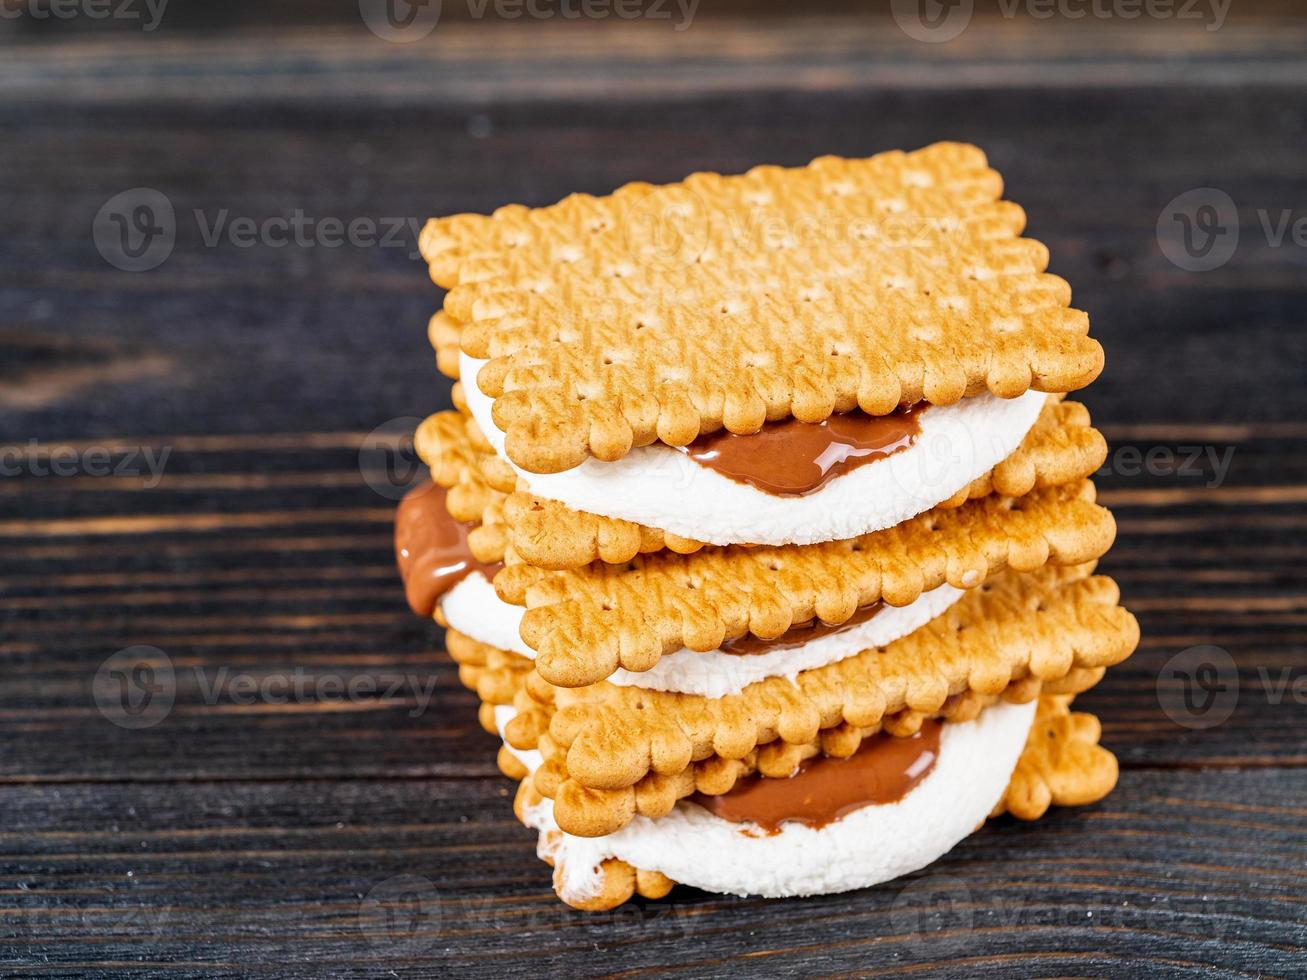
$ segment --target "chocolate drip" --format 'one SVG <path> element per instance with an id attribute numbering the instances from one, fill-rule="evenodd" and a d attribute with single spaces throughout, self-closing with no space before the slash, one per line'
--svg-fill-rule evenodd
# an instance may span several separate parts
<path id="1" fill-rule="evenodd" d="M 399 504 L 395 528 L 395 554 L 408 601 L 415 613 L 425 617 L 431 616 L 440 597 L 473 572 L 481 572 L 491 580 L 503 564 L 485 564 L 475 558 L 468 545 L 468 533 L 474 526 L 456 521 L 447 510 L 445 489 L 429 481 L 411 490 Z"/>
<path id="2" fill-rule="evenodd" d="M 771 835 L 780 831 L 782 823 L 793 821 L 815 828 L 823 827 L 865 806 L 888 804 L 903 798 L 932 771 L 938 756 L 942 722 L 928 718 L 914 736 L 900 738 L 881 733 L 864 740 L 858 751 L 846 759 L 817 756 L 801 763 L 797 772 L 789 778 L 747 777 L 724 795 L 694 794 L 688 799 L 729 822 L 755 824 Z"/>
<path id="3" fill-rule="evenodd" d="M 878 601 L 858 608 L 848 620 L 838 625 L 830 625 L 818 619 L 794 626 L 778 637 L 770 640 L 762 639 L 747 633 L 737 638 L 724 642 L 718 650 L 722 653 L 736 655 L 760 655 L 799 647 L 819 638 L 842 633 L 870 620 L 883 610 L 885 603 Z"/>
<path id="4" fill-rule="evenodd" d="M 758 433 L 739 436 L 724 430 L 701 436 L 682 449 L 691 459 L 737 482 L 748 484 L 776 496 L 802 496 L 817 490 L 836 477 L 913 445 L 920 432 L 920 415 L 929 405 L 921 402 L 884 416 L 874 416 L 858 411 L 833 416 L 819 423 L 805 423 L 793 418 L 764 424 Z"/>

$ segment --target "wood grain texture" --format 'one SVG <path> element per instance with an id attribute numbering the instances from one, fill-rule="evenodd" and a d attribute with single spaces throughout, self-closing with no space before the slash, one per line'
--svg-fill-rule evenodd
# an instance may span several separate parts
<path id="1" fill-rule="evenodd" d="M 687 32 L 619 24 L 445 23 L 429 44 L 387 45 L 359 29 L 356 6 L 287 5 L 281 16 L 239 2 L 180 13 L 154 34 L 0 20 L 0 79 L 12 95 L 0 111 L 0 206 L 0 817 L 0 974 L 20 976 L 415 976 L 622 973 L 974 976 L 1301 976 L 1307 969 L 1307 594 L 1306 249 L 1267 240 L 1259 211 L 1307 215 L 1301 163 L 1307 27 L 1274 4 L 1244 4 L 1214 33 L 1176 23 L 1108 24 L 982 17 L 954 43 L 920 45 L 844 3 L 824 17 L 743 16 L 737 7 L 704 11 Z M 984 145 L 1107 349 L 1108 369 L 1084 398 L 1113 445 L 1098 484 L 1119 521 L 1119 542 L 1103 565 L 1144 627 L 1140 651 L 1083 699 L 1122 762 L 1121 786 L 1105 803 L 1027 825 L 998 820 L 931 869 L 879 889 L 783 903 L 709 896 L 688 889 L 594 917 L 557 904 L 473 710 L 431 627 L 408 614 L 392 567 L 385 455 L 369 448 L 449 401 L 423 332 L 439 293 L 426 280 L 407 231 L 395 248 L 205 244 L 204 232 L 219 216 L 410 220 L 715 169 L 924 144 L 945 137 Z M 1206 274 L 1178 270 L 1159 250 L 1153 229 L 1167 201 L 1201 185 L 1225 189 L 1239 206 L 1241 243 L 1228 263 Z M 141 185 L 166 193 L 177 214 L 177 245 L 157 270 L 124 274 L 97 254 L 90 224 L 110 196 Z M 140 731 L 115 726 L 97 704 L 93 683 L 107 657 L 135 643 L 158 647 L 171 661 L 176 697 L 166 718 Z M 1227 719 L 1209 728 L 1187 727 L 1171 659 L 1199 644 L 1229 652 Z"/>

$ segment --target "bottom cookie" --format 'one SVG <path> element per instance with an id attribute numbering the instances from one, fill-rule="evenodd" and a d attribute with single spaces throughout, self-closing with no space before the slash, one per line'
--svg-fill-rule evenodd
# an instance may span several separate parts
<path id="1" fill-rule="evenodd" d="M 1051 805 L 1083 805 L 1103 798 L 1117 782 L 1116 758 L 1097 744 L 1100 728 L 1094 716 L 1069 711 L 1070 696 L 1046 696 L 1027 704 L 996 703 L 971 722 L 941 724 L 927 767 L 895 745 L 898 766 L 927 770 L 902 796 L 889 802 L 846 805 L 843 812 L 807 813 L 804 822 L 790 818 L 768 823 L 788 806 L 803 811 L 803 797 L 837 790 L 847 796 L 849 779 L 829 780 L 803 772 L 783 781 L 760 777 L 722 797 L 682 801 L 671 813 L 656 819 L 639 817 L 616 833 L 599 838 L 579 838 L 561 832 L 552 818 L 552 801 L 540 795 L 524 777 L 541 762 L 537 753 L 501 748 L 500 769 L 521 781 L 514 808 L 521 822 L 539 832 L 538 854 L 554 867 L 554 887 L 562 901 L 581 910 L 608 910 L 635 896 L 660 899 L 678 882 L 721 893 L 783 897 L 844 891 L 886 882 L 932 863 L 991 817 L 1008 811 L 1023 819 L 1036 819 Z M 483 723 L 494 719 L 501 731 L 513 709 L 502 706 L 483 712 Z M 767 792 L 782 784 L 790 803 L 767 798 Z M 762 821 L 740 819 L 750 813 Z"/>

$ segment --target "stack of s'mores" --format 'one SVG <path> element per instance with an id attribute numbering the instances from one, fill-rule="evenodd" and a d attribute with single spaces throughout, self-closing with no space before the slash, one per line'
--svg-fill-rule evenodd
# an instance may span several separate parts
<path id="1" fill-rule="evenodd" d="M 762 166 L 737 177 L 700 172 L 673 186 L 628 185 L 605 197 L 573 195 L 548 208 L 511 207 L 431 221 L 420 240 L 433 280 L 449 292 L 429 328 L 441 371 L 457 379 L 454 410 L 429 417 L 415 439 L 433 479 L 400 504 L 396 548 L 412 607 L 447 627 L 447 648 L 482 701 L 481 722 L 502 739 L 499 768 L 520 782 L 515 813 L 538 837 L 560 898 L 578 908 L 607 909 L 633 896 L 662 897 L 676 882 L 724 893 L 790 897 L 870 886 L 927 865 L 1001 812 L 1023 819 L 1101 799 L 1116 783 L 1116 759 L 1098 744 L 1099 722 L 1068 705 L 1133 650 L 1139 634 L 1112 581 L 1093 572 L 1116 532 L 1089 479 L 1107 452 L 1083 405 L 1063 397 L 1097 377 L 1104 359 L 1064 281 L 1046 273 L 1047 248 L 1021 236 L 1025 217 L 977 148 L 949 143 L 862 159 L 821 158 L 796 170 Z"/>

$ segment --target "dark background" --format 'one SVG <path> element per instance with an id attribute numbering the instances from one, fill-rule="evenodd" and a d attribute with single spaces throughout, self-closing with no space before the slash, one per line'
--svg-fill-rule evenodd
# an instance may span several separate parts
<path id="1" fill-rule="evenodd" d="M 869 4 L 701 4 L 686 30 L 666 20 L 471 17 L 470 0 L 446 0 L 436 29 L 413 43 L 388 43 L 367 29 L 358 3 L 170 2 L 154 31 L 131 18 L 43 18 L 44 4 L 1 3 L 0 82 L 0 794 L 0 972 L 21 976 L 399 975 L 651 972 L 774 974 L 1300 976 L 1307 972 L 1307 789 L 1306 388 L 1307 241 L 1273 243 L 1264 226 L 1307 219 L 1307 23 L 1294 7 L 1235 1 L 1223 20 L 1125 15 L 1127 0 L 1076 20 L 1066 2 L 1045 19 L 979 4 L 964 32 L 945 43 L 918 42 Z M 938 139 L 970 140 L 985 148 L 1107 350 L 1107 371 L 1083 397 L 1114 447 L 1098 485 L 1119 519 L 1120 542 L 1104 562 L 1144 627 L 1140 651 L 1077 704 L 1100 715 L 1123 776 L 1106 802 L 1025 825 L 998 820 L 929 870 L 872 890 L 787 903 L 676 892 L 596 917 L 562 907 L 510 808 L 511 790 L 432 627 L 407 613 L 390 558 L 391 499 L 367 434 L 390 436 L 449 401 L 424 335 L 438 299 L 405 231 L 397 247 L 205 243 L 201 225 L 244 217 L 403 221 L 688 174 L 924 145 Z M 105 202 L 140 187 L 164 194 L 176 214 L 175 246 L 156 269 L 124 272 L 98 249 L 92 228 Z M 95 696 L 106 658 L 137 643 L 159 648 L 174 666 L 175 700 L 154 726 L 133 731 Z M 1229 195 L 1221 231 L 1239 236 L 1229 260 L 1203 272 L 1168 258 L 1156 231 L 1182 193 Z M 305 695 L 245 698 L 224 683 L 306 682 Z M 142 450 L 169 454 L 159 480 L 141 471 Z M 323 679 L 373 686 L 350 697 L 313 687 Z M 435 684 L 429 704 L 410 682 Z"/>

